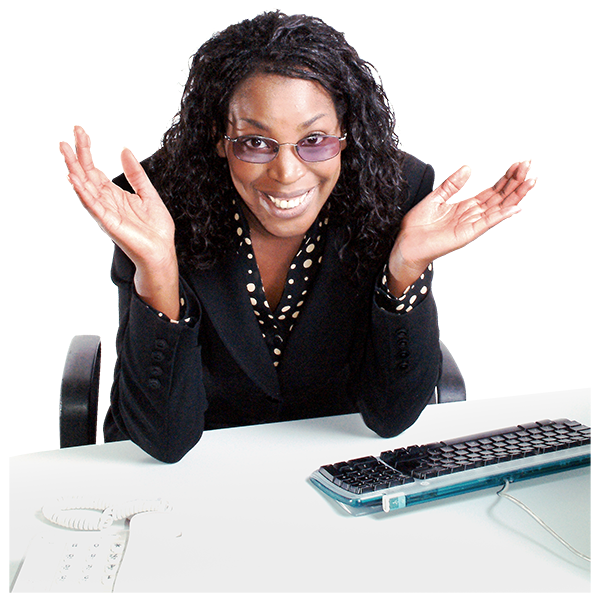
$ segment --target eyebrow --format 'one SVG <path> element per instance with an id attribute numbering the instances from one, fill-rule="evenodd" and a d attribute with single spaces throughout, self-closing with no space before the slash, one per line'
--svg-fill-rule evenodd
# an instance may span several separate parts
<path id="1" fill-rule="evenodd" d="M 238 120 L 246 123 L 253 126 L 262 131 L 268 132 L 268 128 L 260 122 L 253 119 L 249 118 L 240 117 Z M 304 129 L 308 128 L 321 118 L 328 116 L 324 113 L 319 113 L 306 121 L 300 124 L 297 129 Z M 234 123 L 230 121 L 233 126 Z"/>
<path id="2" fill-rule="evenodd" d="M 300 125 L 300 128 L 304 128 L 304 129 L 309 127 L 317 121 L 322 118 L 326 116 L 326 114 L 324 113 L 319 113 L 310 119 L 304 122 Z"/>

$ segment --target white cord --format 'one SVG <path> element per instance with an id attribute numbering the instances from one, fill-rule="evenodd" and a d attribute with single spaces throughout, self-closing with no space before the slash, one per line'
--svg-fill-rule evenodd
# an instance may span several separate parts
<path id="1" fill-rule="evenodd" d="M 62 498 L 44 506 L 42 512 L 45 518 L 58 525 L 71 529 L 86 531 L 100 531 L 107 528 L 116 520 L 128 518 L 143 512 L 166 512 L 171 510 L 171 506 L 167 502 L 160 499 L 153 501 L 132 501 L 113 507 L 109 502 L 78 497 L 72 498 Z M 84 516 L 69 514 L 74 510 L 100 511 L 101 514 L 93 514 Z"/>
<path id="2" fill-rule="evenodd" d="M 503 497 L 513 502 L 521 508 L 561 543 L 572 552 L 581 558 L 591 563 L 591 558 L 575 549 L 554 531 L 527 507 L 523 502 L 506 493 L 509 486 L 509 482 L 507 479 L 502 489 L 497 492 L 498 496 Z"/>

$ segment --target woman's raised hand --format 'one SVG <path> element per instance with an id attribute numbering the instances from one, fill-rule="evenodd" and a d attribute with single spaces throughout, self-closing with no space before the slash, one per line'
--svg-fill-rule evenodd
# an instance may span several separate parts
<path id="1" fill-rule="evenodd" d="M 59 145 L 69 171 L 68 178 L 83 205 L 99 225 L 136 265 L 135 283 L 138 294 L 149 304 L 176 320 L 179 314 L 178 281 L 178 270 L 174 239 L 174 221 L 140 164 L 128 149 L 122 151 L 121 160 L 125 175 L 136 193 L 130 194 L 111 182 L 93 163 L 90 147 L 90 138 L 81 126 L 75 128 L 75 153 L 65 141 Z"/>
<path id="2" fill-rule="evenodd" d="M 497 183 L 474 197 L 457 203 L 449 203 L 450 199 L 465 185 L 470 176 L 470 169 L 465 166 L 458 170 L 406 214 L 390 257 L 389 272 L 395 289 L 390 291 L 402 293 L 407 286 L 414 282 L 432 261 L 465 246 L 502 221 L 520 212 L 519 203 L 535 184 L 535 179 L 526 179 L 530 166 L 530 161 L 513 164 Z"/>
<path id="3" fill-rule="evenodd" d="M 99 225 L 136 265 L 146 263 L 153 264 L 170 257 L 174 251 L 174 224 L 171 216 L 140 164 L 128 149 L 124 149 L 121 155 L 121 160 L 125 175 L 136 193 L 132 194 L 125 191 L 110 181 L 103 172 L 95 167 L 90 150 L 90 138 L 82 127 L 77 126 L 74 131 L 75 135 L 75 153 L 65 141 L 59 145 L 69 171 L 68 178 L 83 205 Z"/>

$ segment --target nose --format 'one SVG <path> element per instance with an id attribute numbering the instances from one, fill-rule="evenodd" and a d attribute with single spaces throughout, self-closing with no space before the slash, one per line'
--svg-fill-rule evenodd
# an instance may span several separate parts
<path id="1" fill-rule="evenodd" d="M 268 168 L 269 176 L 276 181 L 283 184 L 290 184 L 299 180 L 306 173 L 306 164 L 299 158 L 293 145 L 289 145 L 280 145 L 277 156 L 268 164 Z"/>

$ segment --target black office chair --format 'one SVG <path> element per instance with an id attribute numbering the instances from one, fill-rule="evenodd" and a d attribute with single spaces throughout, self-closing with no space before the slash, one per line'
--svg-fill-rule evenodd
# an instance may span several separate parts
<path id="1" fill-rule="evenodd" d="M 77 336 L 71 343 L 62 382 L 60 409 L 60 447 L 65 448 L 95 444 L 100 441 L 100 423 L 104 406 L 104 392 L 106 385 L 106 379 L 108 356 L 108 343 L 95 336 Z"/>
<path id="2" fill-rule="evenodd" d="M 437 404 L 461 401 L 466 401 L 466 388 L 464 379 L 454 358 L 444 343 L 440 339 L 440 346 L 442 354 L 442 361 L 440 377 L 432 398 L 428 404 Z"/>
<path id="3" fill-rule="evenodd" d="M 95 444 L 96 440 L 101 352 L 100 336 L 91 335 L 79 335 L 72 338 L 65 363 L 61 388 L 60 409 L 60 448 Z M 429 403 L 434 404 L 462 401 L 466 400 L 466 392 L 465 383 L 457 364 L 446 346 L 440 341 L 442 356 L 442 364 L 441 375 L 436 389 Z"/>

